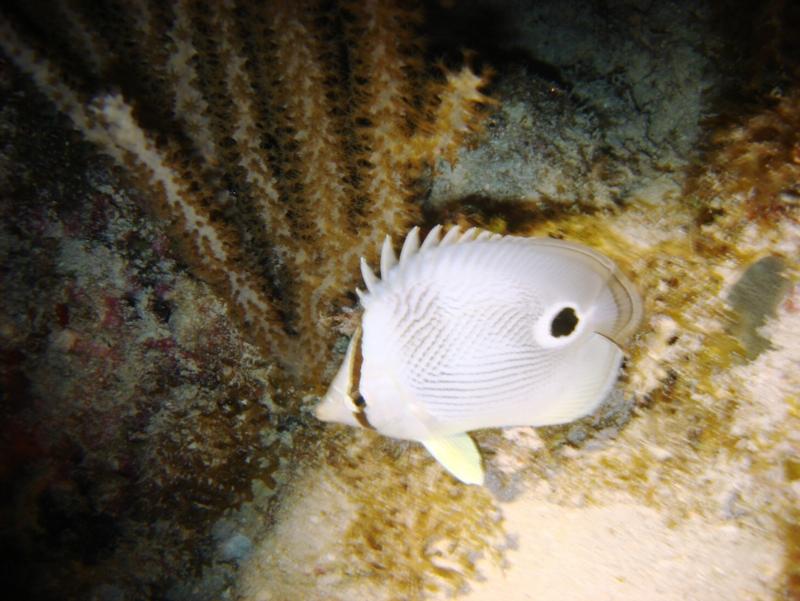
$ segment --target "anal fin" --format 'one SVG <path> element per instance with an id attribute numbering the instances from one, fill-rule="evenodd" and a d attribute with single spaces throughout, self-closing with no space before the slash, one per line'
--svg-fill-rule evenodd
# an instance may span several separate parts
<path id="1" fill-rule="evenodd" d="M 484 474 L 480 454 L 473 440 L 465 433 L 453 435 L 431 438 L 421 441 L 434 458 L 449 472 L 456 478 L 464 483 L 482 485 L 484 481 Z"/>

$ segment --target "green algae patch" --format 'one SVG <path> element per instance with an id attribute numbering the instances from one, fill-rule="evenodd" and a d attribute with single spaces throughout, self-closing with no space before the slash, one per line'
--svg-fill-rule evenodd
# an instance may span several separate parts
<path id="1" fill-rule="evenodd" d="M 727 299 L 735 316 L 728 330 L 741 341 L 746 351 L 747 360 L 751 360 L 770 347 L 770 342 L 759 333 L 759 329 L 766 323 L 767 319 L 774 316 L 777 306 L 788 290 L 789 282 L 785 274 L 786 265 L 784 260 L 776 256 L 767 256 L 750 265 L 731 289 Z"/>

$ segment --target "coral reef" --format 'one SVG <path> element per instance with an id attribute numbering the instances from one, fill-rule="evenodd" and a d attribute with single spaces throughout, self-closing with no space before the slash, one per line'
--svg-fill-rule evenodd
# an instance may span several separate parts
<path id="1" fill-rule="evenodd" d="M 644 171 L 616 192 L 622 194 L 611 206 L 602 197 L 573 201 L 569 195 L 519 194 L 514 167 L 495 158 L 501 147 L 516 161 L 533 127 L 505 127 L 509 114 L 527 118 L 543 108 L 542 94 L 519 95 L 519 76 L 498 82 L 499 113 L 490 119 L 486 143 L 461 155 L 461 162 L 434 184 L 460 200 L 443 197 L 447 217 L 463 226 L 478 225 L 498 232 L 582 240 L 609 255 L 635 277 L 647 300 L 647 321 L 631 353 L 625 377 L 610 401 L 596 414 L 575 424 L 529 431 L 475 433 L 489 463 L 490 489 L 501 503 L 507 534 L 519 537 L 518 550 L 507 553 L 511 568 L 488 567 L 465 599 L 582 598 L 592 594 L 624 599 L 678 599 L 693 595 L 708 599 L 792 599 L 797 597 L 797 430 L 797 308 L 800 204 L 796 202 L 795 120 L 800 111 L 793 90 L 773 99 L 766 94 L 754 105 L 706 123 L 708 141 L 694 140 L 705 152 L 659 173 Z M 329 574 L 321 590 L 316 588 L 309 598 L 358 596 L 350 582 Z M 267 574 L 289 574 L 287 580 L 301 581 L 303 573 L 290 570 L 292 549 L 287 550 L 279 569 L 272 558 L 257 564 Z M 454 175 L 472 160 L 469 177 L 482 189 L 452 192 Z M 248 568 L 248 599 L 269 587 L 256 568 Z M 323 545 L 303 556 L 310 562 L 324 558 L 336 545 Z M 569 186 L 574 172 L 567 168 L 548 176 Z M 605 184 L 599 174 L 588 171 L 582 189 Z M 276 533 L 278 545 L 304 528 L 294 520 L 292 535 Z M 579 120 L 561 136 L 570 141 L 583 126 Z M 519 195 L 515 202 L 502 202 L 502 190 Z M 338 515 L 358 527 L 355 516 L 343 512 Z M 564 110 L 562 102 L 555 109 L 554 122 Z M 524 150 L 541 162 L 541 153 Z"/>
<path id="2" fill-rule="evenodd" d="M 415 214 L 413 180 L 439 156 L 451 156 L 478 124 L 486 80 L 465 68 L 432 79 L 425 65 L 414 28 L 421 15 L 419 8 L 391 2 L 348 3 L 332 8 L 317 2 L 211 3 L 185 1 L 161 6 L 105 4 L 86 11 L 76 4 L 20 3 L 0 25 L 0 41 L 6 53 L 72 121 L 77 129 L 125 168 L 148 195 L 153 208 L 168 219 L 173 237 L 181 242 L 183 259 L 218 290 L 251 337 L 271 355 L 308 381 L 328 356 L 332 310 L 354 286 L 358 257 L 371 253 L 386 232 L 407 229 Z M 111 84 L 120 88 L 115 94 L 106 90 Z"/>
<path id="3" fill-rule="evenodd" d="M 373 255 L 384 233 L 404 230 L 417 213 L 418 180 L 428 175 L 436 157 L 449 157 L 480 127 L 486 80 L 466 67 L 449 71 L 426 61 L 418 27 L 424 12 L 412 3 L 221 2 L 127 3 L 35 2 L 5 6 L 0 20 L 4 97 L 3 129 L 8 135 L 3 157 L 3 348 L 8 396 L 4 416 L 12 425 L 3 438 L 3 480 L 7 491 L 3 543 L 20 554 L 14 576 L 22 597 L 135 597 L 216 598 L 231 586 L 233 565 L 247 556 L 255 522 L 269 524 L 271 503 L 321 428 L 303 412 L 329 363 L 341 305 L 351 305 L 359 254 Z M 483 521 L 483 512 L 465 513 L 463 524 Z M 37 94 L 42 93 L 69 121 L 57 117 Z M 12 63 L 34 81 L 36 92 L 11 68 Z M 55 566 L 40 578 L 37 565 Z"/>
<path id="4" fill-rule="evenodd" d="M 798 89 L 792 3 L 772 2 L 736 13 L 717 3 L 609 3 L 607 16 L 580 2 L 490 3 L 516 34 L 485 36 L 498 22 L 483 18 L 477 47 L 495 56 L 497 111 L 482 121 L 484 76 L 433 66 L 424 48 L 442 43 L 423 18 L 432 13 L 445 24 L 485 13 L 403 3 L 64 2 L 4 5 L 2 18 L 0 196 L 2 415 L 2 545 L 11 565 L 11 591 L 19 598 L 301 599 L 582 599 L 592 595 L 618 599 L 795 599 L 800 593 L 799 344 Z M 412 221 L 479 225 L 497 232 L 576 239 L 610 255 L 634 278 L 646 297 L 646 322 L 631 349 L 623 379 L 596 415 L 565 426 L 475 433 L 487 466 L 487 489 L 464 487 L 450 479 L 418 446 L 312 421 L 308 410 L 352 331 L 357 255 L 374 257 L 384 232 L 400 237 Z M 483 142 L 468 149 L 467 139 L 483 123 Z"/>
<path id="5" fill-rule="evenodd" d="M 692 180 L 692 184 L 686 194 L 696 195 L 707 219 L 713 219 L 716 213 L 722 213 L 732 199 L 744 204 L 748 219 L 766 224 L 788 217 L 800 200 L 800 121 L 800 113 L 797 108 L 800 103 L 800 92 L 796 89 L 777 95 L 766 109 L 759 110 L 742 121 L 719 129 L 712 138 L 711 163 L 713 167 Z"/>
<path id="6" fill-rule="evenodd" d="M 638 189 L 659 181 L 681 177 L 702 132 L 701 120 L 708 96 L 731 85 L 740 74 L 734 67 L 741 58 L 728 56 L 732 48 L 746 55 L 745 49 L 729 43 L 716 32 L 709 31 L 709 20 L 720 18 L 711 3 L 701 3 L 687 10 L 667 2 L 652 7 L 614 2 L 612 11 L 593 3 L 522 3 L 495 1 L 470 3 L 473 11 L 486 11 L 483 20 L 492 22 L 490 15 L 516 11 L 514 20 L 499 20 L 504 30 L 493 39 L 491 48 L 476 35 L 476 47 L 498 55 L 513 66 L 496 88 L 503 101 L 490 126 L 494 131 L 487 144 L 460 151 L 459 162 L 437 179 L 431 194 L 432 203 L 445 203 L 475 196 L 483 200 L 524 200 L 526 204 L 580 211 L 623 204 Z M 486 168 L 505 177 L 483 177 Z"/>
<path id="7" fill-rule="evenodd" d="M 0 163 L 3 310 L 0 314 L 3 359 L 3 412 L 2 457 L 3 507 L 2 542 L 12 571 L 6 576 L 10 587 L 26 598 L 83 598 L 99 587 L 110 587 L 141 598 L 153 596 L 170 578 L 190 576 L 202 560 L 195 550 L 205 536 L 203 524 L 213 523 L 225 509 L 251 497 L 251 480 L 257 477 L 275 494 L 289 447 L 286 440 L 299 424 L 271 383 L 272 364 L 242 338 L 222 302 L 207 287 L 190 277 L 171 254 L 165 232 L 140 211 L 141 197 L 113 177 L 107 161 L 93 153 L 41 99 L 24 92 L 10 93 L 21 82 L 4 79 L 0 122 L 7 141 Z"/>

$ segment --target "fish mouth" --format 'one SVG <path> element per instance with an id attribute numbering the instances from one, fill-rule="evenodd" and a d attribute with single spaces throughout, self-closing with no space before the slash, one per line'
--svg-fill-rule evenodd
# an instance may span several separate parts
<path id="1" fill-rule="evenodd" d="M 356 414 L 358 407 L 353 398 L 362 398 L 354 388 L 357 384 L 356 376 L 360 375 L 361 351 L 361 328 L 359 327 L 352 336 L 342 363 L 327 391 L 314 410 L 315 417 L 321 421 L 345 423 L 351 425 L 360 425 L 361 421 Z"/>

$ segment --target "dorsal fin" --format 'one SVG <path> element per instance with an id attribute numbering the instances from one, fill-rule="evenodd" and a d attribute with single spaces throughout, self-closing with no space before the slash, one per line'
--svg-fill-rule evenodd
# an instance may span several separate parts
<path id="1" fill-rule="evenodd" d="M 467 242 L 475 240 L 481 231 L 480 228 L 472 227 L 468 229 L 459 237 L 458 242 L 459 243 Z"/>
<path id="2" fill-rule="evenodd" d="M 413 257 L 421 253 L 440 247 L 476 241 L 493 240 L 504 237 L 479 228 L 472 227 L 462 232 L 459 226 L 452 226 L 441 238 L 441 232 L 445 228 L 441 225 L 435 225 L 420 244 L 419 226 L 413 227 L 405 237 L 398 259 L 394 251 L 391 237 L 387 235 L 384 239 L 381 247 L 380 260 L 380 277 L 377 276 L 362 256 L 360 264 L 362 277 L 366 286 L 366 291 L 357 288 L 356 292 L 363 306 L 368 303 L 369 295 L 374 293 L 377 286 L 380 282 L 385 280 L 395 267 L 404 265 Z"/>
<path id="3" fill-rule="evenodd" d="M 458 226 L 455 226 L 449 229 L 438 245 L 441 247 L 449 245 L 458 242 L 461 231 Z"/>

